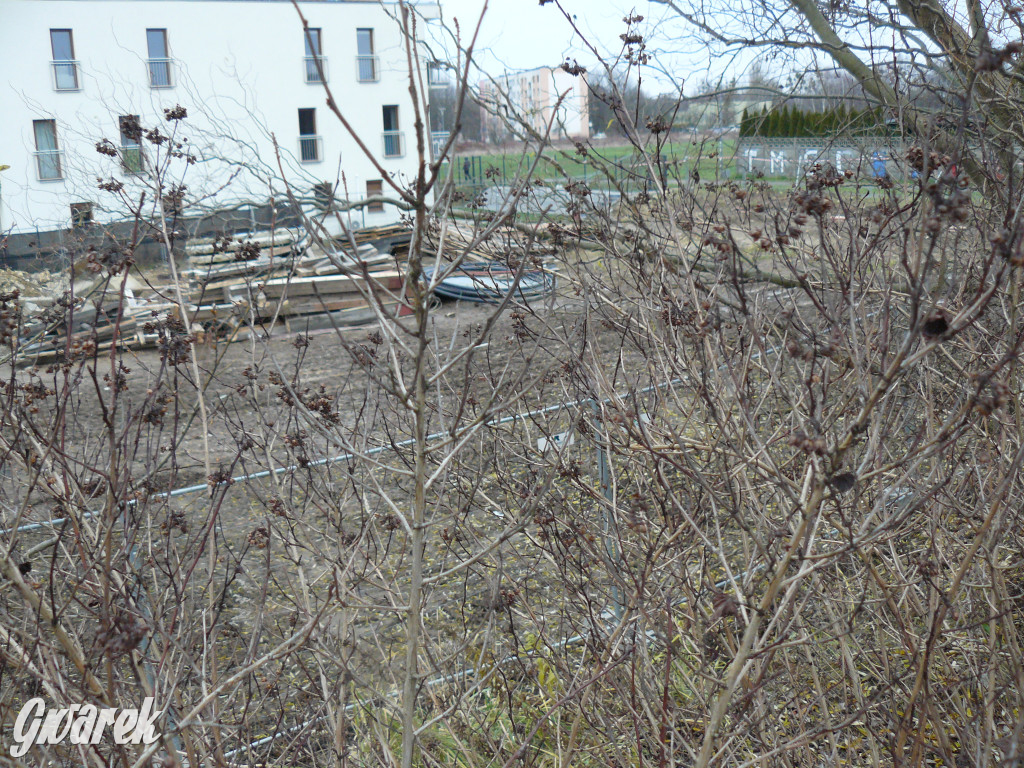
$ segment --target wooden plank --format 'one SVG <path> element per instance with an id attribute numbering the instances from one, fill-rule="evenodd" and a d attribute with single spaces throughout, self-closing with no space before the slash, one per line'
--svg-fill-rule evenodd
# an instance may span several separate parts
<path id="1" fill-rule="evenodd" d="M 221 303 L 217 304 L 205 304 L 190 308 L 189 312 L 190 322 L 200 322 L 214 320 L 224 320 L 242 315 L 248 315 L 248 306 L 243 303 Z"/>
<path id="2" fill-rule="evenodd" d="M 260 309 L 259 315 L 266 317 L 273 316 L 275 311 L 282 316 L 301 315 L 319 313 L 368 306 L 367 301 L 359 295 L 341 294 L 340 296 L 351 298 L 328 298 L 318 299 L 314 297 L 309 299 L 289 300 L 281 302 L 279 311 L 277 303 L 269 303 Z"/>
<path id="3" fill-rule="evenodd" d="M 289 317 L 286 321 L 286 326 L 290 332 L 303 332 L 328 329 L 335 327 L 356 327 L 377 321 L 377 312 L 370 306 L 334 312 Z M 384 304 L 384 315 L 394 318 L 397 314 L 398 302 Z"/>
<path id="4" fill-rule="evenodd" d="M 275 258 L 290 254 L 293 250 L 293 244 L 276 246 L 272 248 L 268 247 L 261 248 L 258 256 L 254 259 L 238 259 L 237 251 L 223 252 L 215 254 L 192 256 L 188 259 L 190 264 L 194 269 L 203 270 L 225 265 L 251 263 L 261 259 Z"/>
<path id="5" fill-rule="evenodd" d="M 325 276 L 271 279 L 259 285 L 262 291 L 269 299 L 277 298 L 283 295 L 290 297 L 350 293 L 357 290 L 357 286 L 367 286 L 366 279 L 360 276 Z M 403 284 L 404 275 L 396 270 L 388 270 L 372 274 L 374 286 L 392 290 L 400 290 Z M 227 294 L 232 301 L 245 296 L 245 291 L 237 289 L 226 289 Z"/>
<path id="6" fill-rule="evenodd" d="M 301 239 L 301 234 L 286 228 L 280 228 L 272 231 L 264 231 L 252 233 L 239 233 L 227 236 L 230 240 L 227 245 L 228 252 L 238 250 L 244 242 L 252 242 L 262 247 L 269 246 L 272 242 L 276 245 L 290 244 Z M 216 243 L 220 243 L 223 247 L 223 237 L 192 239 L 185 245 L 185 251 L 189 256 L 212 254 Z"/>

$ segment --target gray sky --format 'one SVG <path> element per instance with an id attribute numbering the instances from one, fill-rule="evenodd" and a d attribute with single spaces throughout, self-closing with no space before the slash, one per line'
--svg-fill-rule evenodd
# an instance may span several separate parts
<path id="1" fill-rule="evenodd" d="M 561 63 L 568 55 L 590 69 L 595 58 L 554 3 L 541 6 L 537 0 L 491 0 L 481 30 L 478 47 L 480 65 L 493 73 Z M 647 33 L 652 33 L 651 48 L 656 50 L 679 49 L 686 46 L 673 44 L 674 33 L 682 28 L 677 24 L 663 21 L 668 14 L 664 6 L 644 0 L 563 0 L 564 9 L 574 16 L 576 25 L 605 57 L 613 58 L 621 52 L 620 35 L 627 29 L 622 19 L 632 11 L 646 18 L 640 25 Z M 689 91 L 705 75 L 708 63 L 706 53 L 702 62 L 696 57 L 677 52 L 671 58 L 659 54 L 658 61 L 677 79 L 686 79 Z M 484 6 L 483 0 L 438 0 L 447 22 L 456 17 L 467 40 Z M 673 90 L 671 77 L 646 67 L 643 75 L 651 92 Z"/>

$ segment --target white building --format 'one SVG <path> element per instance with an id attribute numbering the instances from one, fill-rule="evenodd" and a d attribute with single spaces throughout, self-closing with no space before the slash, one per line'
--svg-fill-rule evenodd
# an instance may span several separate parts
<path id="1" fill-rule="evenodd" d="M 526 120 L 532 129 L 543 135 L 551 124 L 551 138 L 588 138 L 590 134 L 588 89 L 584 76 L 575 76 L 559 67 L 542 67 L 516 73 L 507 73 L 495 81 L 482 81 L 479 87 L 483 109 L 483 122 L 488 136 L 501 135 L 502 115 L 510 111 L 519 119 Z"/>
<path id="2" fill-rule="evenodd" d="M 284 177 L 305 195 L 318 183 L 344 181 L 337 194 L 355 199 L 388 191 L 382 175 L 328 108 L 322 79 L 326 79 L 338 108 L 390 177 L 408 180 L 416 169 L 414 119 L 405 46 L 392 6 L 349 0 L 300 2 L 311 32 L 307 37 L 293 3 L 283 0 L 0 0 L 0 167 L 10 166 L 0 173 L 0 235 L 60 230 L 85 221 L 109 222 L 129 217 L 119 196 L 99 189 L 97 179 L 121 181 L 127 198 L 135 201 L 145 189 L 153 200 L 151 169 L 166 149 L 123 130 L 135 115 L 143 128 L 174 134 L 197 162 L 172 161 L 167 183 L 186 185 L 186 203 L 209 210 L 249 201 L 262 203 L 285 194 Z M 374 225 L 396 220 L 397 212 L 390 206 L 377 205 L 357 215 L 359 224 Z M 165 120 L 165 109 L 183 105 L 189 116 L 181 123 Z M 100 154 L 95 145 L 106 138 L 117 155 Z"/>

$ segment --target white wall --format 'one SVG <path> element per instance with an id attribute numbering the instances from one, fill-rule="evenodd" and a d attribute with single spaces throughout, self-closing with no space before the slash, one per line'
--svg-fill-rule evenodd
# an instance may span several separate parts
<path id="1" fill-rule="evenodd" d="M 566 135 L 575 138 L 588 138 L 590 134 L 588 90 L 583 75 L 575 76 L 559 68 L 551 69 L 553 82 L 552 104 L 563 94 L 569 93 L 564 100 L 557 119 L 564 124 Z"/>
<path id="2" fill-rule="evenodd" d="M 163 109 L 179 104 L 189 111 L 178 131 L 200 162 L 187 168 L 179 162 L 172 176 L 188 186 L 188 200 L 211 194 L 205 205 L 212 208 L 247 199 L 261 202 L 284 191 L 271 136 L 279 142 L 286 177 L 305 190 L 317 181 L 338 179 L 343 171 L 352 197 L 362 197 L 367 180 L 381 177 L 327 107 L 323 87 L 305 83 L 303 27 L 291 2 L 248 0 L 0 0 L 0 164 L 12 166 L 0 174 L 0 229 L 23 233 L 68 227 L 72 202 L 92 201 L 99 221 L 125 218 L 124 206 L 111 194 L 97 189 L 97 176 L 122 179 L 134 200 L 144 188 L 146 179 L 121 172 L 119 161 L 96 153 L 95 142 L 105 137 L 119 145 L 118 115 L 139 114 L 144 127 L 159 126 L 163 133 L 175 127 L 163 119 Z M 329 83 L 340 110 L 391 175 L 408 179 L 416 167 L 413 106 L 409 95 L 406 58 L 398 25 L 377 2 L 301 2 L 310 26 L 322 28 Z M 32 120 L 55 118 L 64 162 L 64 180 L 47 182 L 36 180 Z M 52 83 L 49 29 L 72 28 L 80 75 L 80 91 L 56 91 Z M 176 86 L 163 90 L 148 87 L 146 28 L 166 28 Z M 380 66 L 380 82 L 362 84 L 356 80 L 356 31 L 358 27 L 373 27 Z M 317 131 L 323 138 L 322 163 L 298 163 L 298 108 L 316 108 Z M 382 158 L 382 105 L 399 104 L 400 128 L 404 131 L 405 157 Z M 398 218 L 391 206 L 383 213 L 365 213 L 366 225 L 381 224 Z"/>

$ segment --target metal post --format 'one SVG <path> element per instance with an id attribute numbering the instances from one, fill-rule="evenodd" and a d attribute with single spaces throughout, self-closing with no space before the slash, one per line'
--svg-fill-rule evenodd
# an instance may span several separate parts
<path id="1" fill-rule="evenodd" d="M 146 633 L 138 646 L 138 652 L 141 658 L 141 666 L 155 696 L 158 687 L 156 677 L 152 668 L 152 662 L 148 661 L 149 650 L 151 635 Z M 186 754 L 179 734 L 177 730 L 177 719 L 175 715 L 173 703 L 169 701 L 165 711 L 168 728 L 173 732 L 170 738 L 175 750 L 180 754 Z M 145 619 L 155 626 L 152 609 L 145 586 L 139 583 L 136 603 Z M 137 550 L 132 542 L 128 552 L 128 563 L 132 572 L 137 573 L 136 567 L 137 561 Z M 126 505 L 122 514 L 123 531 L 125 535 L 125 544 L 130 545 L 127 536 L 130 529 L 129 520 L 129 507 Z"/>
<path id="2" fill-rule="evenodd" d="M 595 416 L 595 428 L 599 485 L 604 499 L 608 502 L 605 506 L 603 515 L 605 551 L 611 566 L 622 564 L 615 532 L 613 506 L 614 497 L 608 453 L 610 449 L 610 443 L 600 416 L 600 405 L 596 400 L 590 400 Z M 613 582 L 611 586 L 614 616 L 621 621 L 624 609 L 622 595 L 617 585 Z"/>

